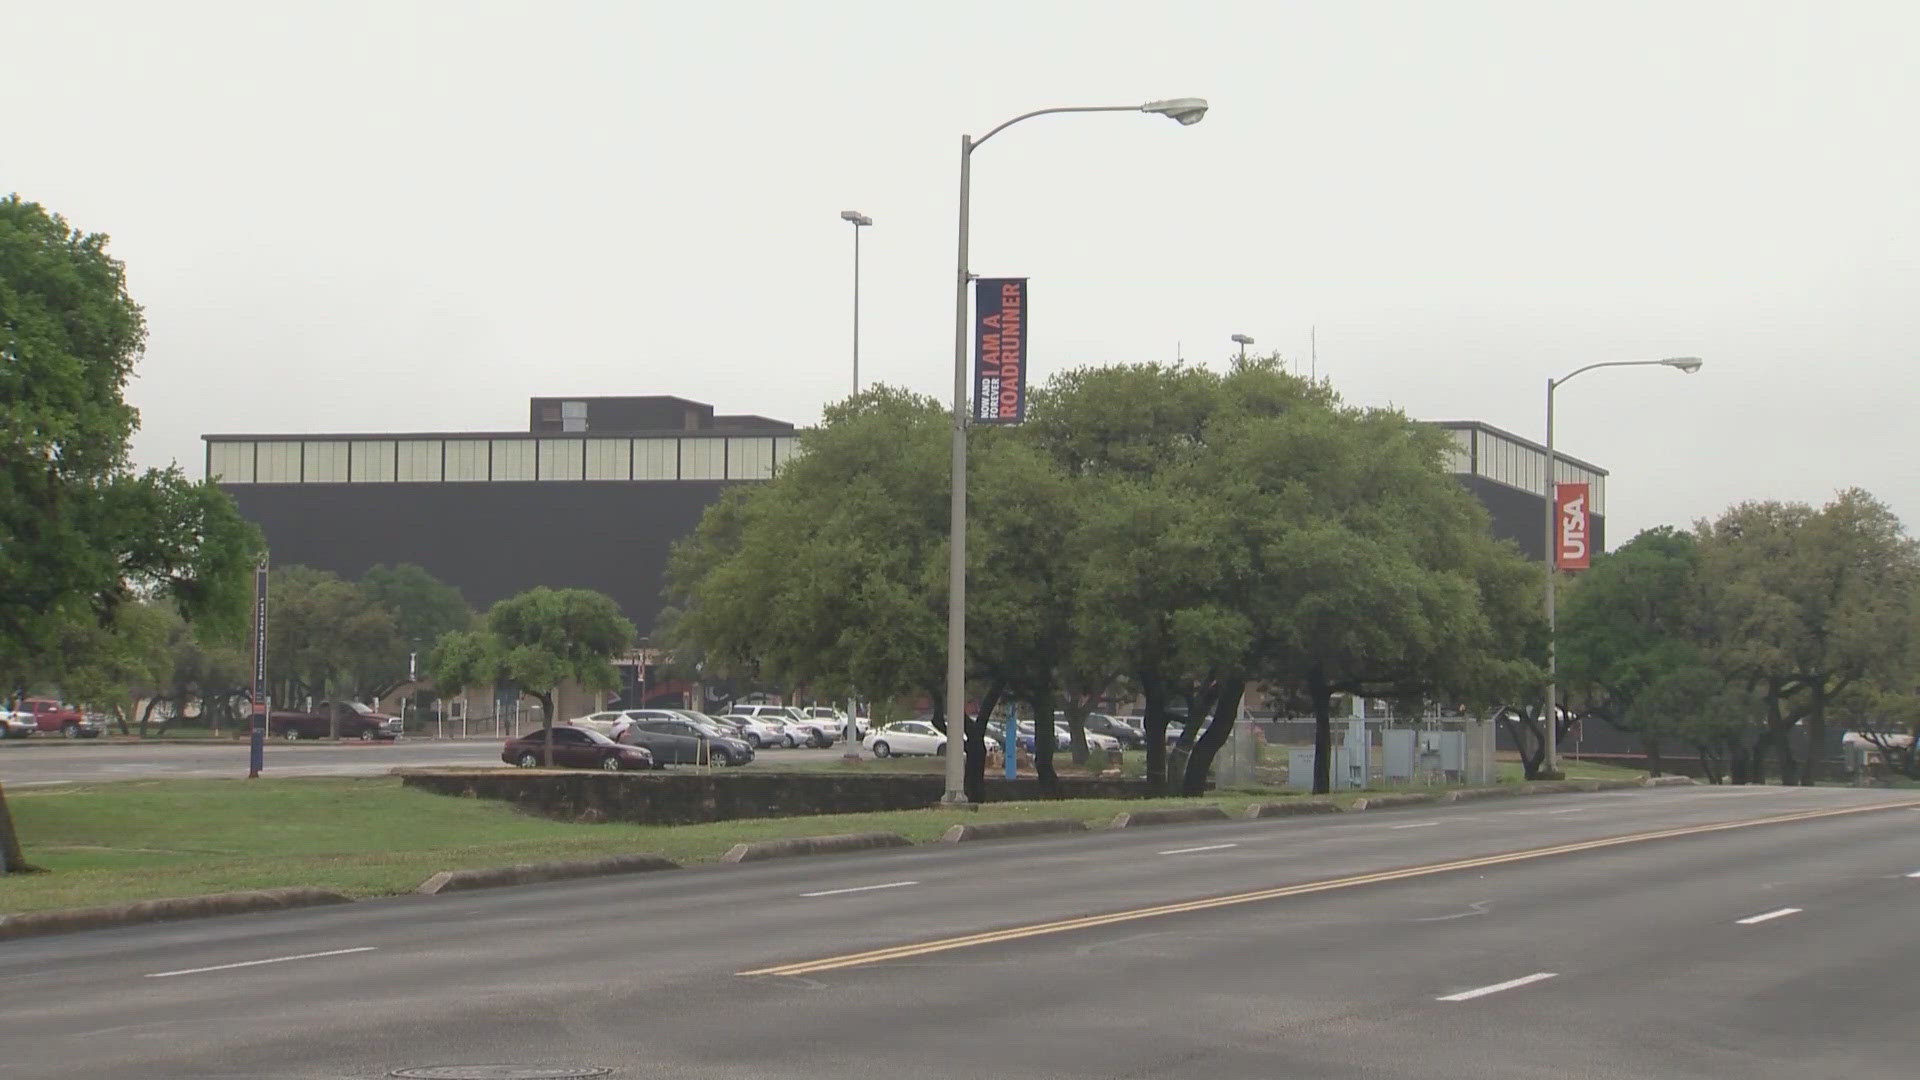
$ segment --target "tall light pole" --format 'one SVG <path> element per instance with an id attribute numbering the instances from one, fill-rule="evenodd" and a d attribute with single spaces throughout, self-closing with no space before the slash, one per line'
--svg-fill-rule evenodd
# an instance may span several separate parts
<path id="1" fill-rule="evenodd" d="M 1254 343 L 1254 338 L 1248 335 L 1240 333 L 1236 333 L 1231 336 L 1231 340 L 1240 346 L 1239 353 L 1239 361 L 1244 365 L 1246 358 L 1246 347 Z"/>
<path id="2" fill-rule="evenodd" d="M 952 437 L 948 638 L 945 704 L 948 743 L 943 803 L 960 804 L 967 802 L 964 787 L 964 751 L 965 683 L 964 667 L 966 567 L 965 525 L 966 521 L 967 330 L 969 270 L 970 188 L 970 161 L 972 152 L 1002 130 L 1029 118 L 1056 113 L 1139 112 L 1166 116 L 1185 126 L 1199 122 L 1209 107 L 1201 98 L 1175 98 L 1137 105 L 1054 107 L 1024 113 L 998 125 L 977 139 L 962 134 L 959 177 L 957 273 L 955 283 Z"/>
<path id="3" fill-rule="evenodd" d="M 843 210 L 839 217 L 853 226 L 853 261 L 852 390 L 856 397 L 860 391 L 859 362 L 860 258 L 860 231 L 874 223 L 870 217 L 855 210 Z M 847 745 L 844 757 L 857 760 L 860 756 L 856 721 L 857 709 L 856 696 L 850 691 L 848 702 L 845 733 Z"/>
<path id="4" fill-rule="evenodd" d="M 1555 391 L 1560 385 L 1585 372 L 1599 368 L 1633 366 L 1666 366 L 1688 374 L 1696 373 L 1704 364 L 1698 357 L 1672 357 L 1656 360 L 1600 362 L 1581 367 L 1560 378 L 1547 380 L 1546 411 L 1546 460 L 1544 490 L 1544 532 L 1545 612 L 1548 625 L 1547 677 L 1544 714 L 1545 746 L 1543 770 L 1550 777 L 1558 778 L 1558 750 L 1556 650 L 1556 616 L 1555 595 L 1558 554 L 1556 540 L 1556 501 L 1557 459 L 1555 454 L 1554 417 Z"/>

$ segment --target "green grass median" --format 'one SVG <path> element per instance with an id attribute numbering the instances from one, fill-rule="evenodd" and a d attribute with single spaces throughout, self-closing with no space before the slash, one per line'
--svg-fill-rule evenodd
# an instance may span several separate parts
<path id="1" fill-rule="evenodd" d="M 528 815 L 498 802 L 440 796 L 402 788 L 397 777 L 142 781 L 19 791 L 7 793 L 27 861 L 51 873 L 0 877 L 0 913 L 295 885 L 315 886 L 358 897 L 406 893 L 435 871 L 644 852 L 683 862 L 711 861 L 742 841 L 868 831 L 895 831 L 917 842 L 935 838 L 955 823 L 1070 816 L 1097 823 L 1141 803 L 1129 800 L 1083 800 L 993 804 L 976 811 L 938 809 L 744 820 L 693 825 L 569 824 Z M 1233 795 L 1191 800 L 1156 800 L 1155 805 L 1217 804 L 1232 812 L 1271 795 Z"/>
<path id="2" fill-rule="evenodd" d="M 27 861 L 51 872 L 0 877 L 0 914 L 249 889 L 310 885 L 360 897 L 407 893 L 436 871 L 646 852 L 683 862 L 711 861 L 742 841 L 869 831 L 895 831 L 917 842 L 934 839 L 954 824 L 1071 816 L 1096 825 L 1123 811 L 1143 808 L 1138 800 L 1070 800 L 994 803 L 975 811 L 933 809 L 744 820 L 691 825 L 575 824 L 535 817 L 498 802 L 436 795 L 402 787 L 397 777 L 131 781 L 9 791 L 6 795 Z M 1231 791 L 1203 798 L 1154 800 L 1153 806 L 1219 805 L 1236 816 L 1252 803 L 1284 798 L 1284 792 Z M 1581 778 L 1639 776 L 1601 766 Z"/>

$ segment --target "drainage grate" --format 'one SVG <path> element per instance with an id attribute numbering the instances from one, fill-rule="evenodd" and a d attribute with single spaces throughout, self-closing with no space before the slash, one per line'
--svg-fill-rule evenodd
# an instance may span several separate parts
<path id="1" fill-rule="evenodd" d="M 387 1076 L 402 1076 L 407 1080 L 577 1080 L 582 1076 L 604 1076 L 613 1070 L 595 1065 L 425 1065 L 419 1068 L 397 1068 Z"/>
<path id="2" fill-rule="evenodd" d="M 612 1068 L 589 1066 L 563 1066 L 480 1064 L 476 1065 L 448 1065 L 400 1069 L 390 1072 L 389 1076 L 411 1080 L 575 1080 L 579 1078 L 600 1077 L 612 1072 Z"/>

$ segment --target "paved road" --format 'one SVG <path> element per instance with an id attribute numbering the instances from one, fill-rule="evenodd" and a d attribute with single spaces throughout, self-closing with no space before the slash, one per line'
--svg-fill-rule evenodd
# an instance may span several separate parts
<path id="1" fill-rule="evenodd" d="M 0 743 L 0 782 L 10 787 L 112 781 L 129 779 L 245 776 L 248 762 L 247 745 L 180 745 L 84 742 L 43 745 L 15 741 Z M 270 742 L 265 750 L 267 775 L 333 776 L 376 775 L 400 766 L 499 765 L 500 743 L 492 740 L 442 741 L 404 739 L 392 742 L 326 744 Z M 770 750 L 761 752 L 752 767 L 839 756 L 844 748 L 824 750 Z"/>
<path id="2" fill-rule="evenodd" d="M 630 1078 L 1332 1078 L 1680 1078 L 1909 1080 L 1914 1074 L 1910 987 L 1920 948 L 1911 928 L 1920 893 L 1920 813 L 1895 793 L 1844 790 L 1682 788 L 1478 803 L 1332 817 L 1176 827 L 753 864 L 13 941 L 0 948 L 0 1073 L 20 1078 L 143 1077 L 378 1078 L 396 1069 L 482 1063 L 607 1066 Z"/>

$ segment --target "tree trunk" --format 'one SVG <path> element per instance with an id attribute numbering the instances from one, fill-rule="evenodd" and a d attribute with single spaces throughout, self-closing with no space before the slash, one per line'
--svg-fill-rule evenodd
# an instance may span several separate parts
<path id="1" fill-rule="evenodd" d="M 1654 736 L 1643 736 L 1643 743 L 1645 747 L 1650 776 L 1658 777 L 1662 775 L 1663 764 L 1660 739 Z M 1700 752 L 1704 761 L 1705 753 L 1703 748 Z"/>
<path id="2" fill-rule="evenodd" d="M 1308 678 L 1308 691 L 1313 703 L 1315 723 L 1314 736 L 1314 756 L 1312 793 L 1317 794 L 1329 794 L 1331 790 L 1331 704 L 1332 690 L 1327 684 L 1322 670 L 1316 665 Z"/>
<path id="3" fill-rule="evenodd" d="M 1503 707 L 1497 714 L 1497 722 L 1513 741 L 1521 759 L 1524 779 L 1531 780 L 1538 778 L 1545 758 L 1545 734 L 1540 726 L 1536 707 L 1530 706 L 1521 708 Z"/>
<path id="4" fill-rule="evenodd" d="M 969 802 L 976 804 L 985 803 L 985 790 L 986 734 L 992 715 L 1004 692 L 1003 685 L 996 683 L 989 686 L 979 704 L 978 713 L 964 725 L 964 751 L 966 755 L 963 787 Z M 949 754 L 953 744 L 949 738 Z"/>
<path id="5" fill-rule="evenodd" d="M 1806 719 L 1809 741 L 1807 758 L 1800 771 L 1799 781 L 1802 786 L 1812 786 L 1818 778 L 1825 754 L 1825 712 L 1827 700 L 1828 678 L 1823 675 L 1809 680 L 1810 698 Z"/>
<path id="6" fill-rule="evenodd" d="M 543 725 L 543 745 L 544 767 L 553 768 L 553 718 L 554 713 L 552 691 L 548 690 L 535 694 L 541 704 Z"/>
<path id="7" fill-rule="evenodd" d="M 1061 791 L 1053 760 L 1055 749 L 1053 714 L 1053 694 L 1050 686 L 1041 688 L 1029 699 L 1034 711 L 1035 744 L 1034 755 L 1035 769 L 1040 791 L 1046 797 L 1058 797 Z"/>
<path id="8" fill-rule="evenodd" d="M 158 703 L 161 699 L 157 696 L 148 699 L 143 709 L 139 720 L 138 733 L 140 738 L 145 739 L 148 735 L 148 730 L 150 719 Z"/>
<path id="9" fill-rule="evenodd" d="M 0 877 L 9 874 L 29 872 L 32 868 L 25 863 L 6 801 L 3 787 L 0 787 Z"/>
<path id="10" fill-rule="evenodd" d="M 1224 745 L 1234 726 L 1245 687 L 1244 679 L 1223 681 L 1214 697 L 1214 710 L 1206 729 L 1199 737 L 1185 767 L 1181 794 L 1198 797 L 1205 793 L 1208 774 L 1219 749 Z"/>
<path id="11" fill-rule="evenodd" d="M 1146 710 L 1143 727 L 1146 740 L 1145 757 L 1145 779 L 1150 789 L 1156 791 L 1165 790 L 1167 776 L 1167 750 L 1165 736 L 1168 719 L 1166 711 L 1166 695 L 1164 682 L 1156 675 L 1152 676 L 1143 673 L 1140 679 Z"/>

